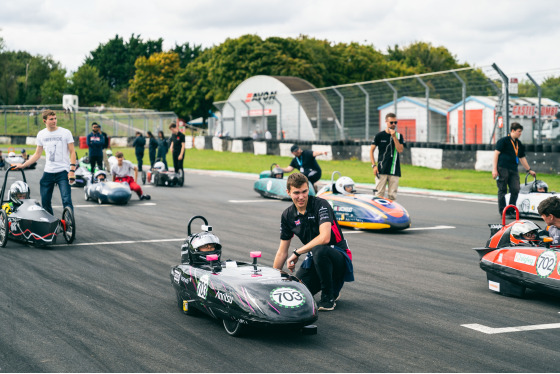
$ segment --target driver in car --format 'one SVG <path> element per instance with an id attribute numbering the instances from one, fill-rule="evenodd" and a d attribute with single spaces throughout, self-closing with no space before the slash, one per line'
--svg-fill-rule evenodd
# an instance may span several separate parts
<path id="1" fill-rule="evenodd" d="M 94 179 L 93 181 L 94 183 L 105 182 L 107 181 L 107 175 L 105 171 L 101 170 L 98 170 L 94 175 Z"/>
<path id="2" fill-rule="evenodd" d="M 10 201 L 2 205 L 2 209 L 5 210 L 8 215 L 16 211 L 19 206 L 23 203 L 22 200 L 29 198 L 29 188 L 26 182 L 20 181 L 15 181 L 11 186 L 9 191 Z"/>
<path id="3" fill-rule="evenodd" d="M 335 184 L 336 192 L 346 195 L 354 194 L 356 192 L 354 188 L 355 184 L 353 180 L 349 177 L 340 177 L 336 182 Z"/>

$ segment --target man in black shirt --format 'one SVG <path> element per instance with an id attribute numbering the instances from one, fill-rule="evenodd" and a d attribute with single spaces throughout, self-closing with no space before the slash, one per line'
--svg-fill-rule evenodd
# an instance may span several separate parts
<path id="1" fill-rule="evenodd" d="M 517 198 L 520 190 L 520 180 L 518 170 L 518 166 L 519 162 L 535 178 L 536 174 L 530 167 L 525 156 L 525 148 L 519 139 L 524 128 L 518 123 L 512 123 L 511 130 L 509 135 L 500 139 L 496 144 L 493 163 L 492 177 L 497 180 L 498 194 L 498 206 L 500 217 L 506 205 L 505 197 L 509 186 L 510 196 L 509 205 L 516 205 Z M 511 218 L 515 217 L 514 213 L 508 211 L 507 216 Z"/>
<path id="2" fill-rule="evenodd" d="M 336 220 L 331 206 L 326 200 L 309 195 L 308 179 L 302 173 L 294 173 L 289 176 L 287 182 L 287 191 L 294 203 L 282 213 L 280 243 L 275 259 L 273 267 L 281 271 L 286 261 L 288 269 L 293 272 L 300 255 L 308 253 L 296 275 L 308 288 L 313 295 L 322 290 L 319 310 L 333 310 L 336 306 L 335 302 L 338 298 L 344 282 L 354 281 L 351 253 Z M 289 247 L 294 234 L 299 238 L 303 245 L 289 254 Z"/>
<path id="3" fill-rule="evenodd" d="M 183 171 L 183 162 L 185 147 L 185 138 L 184 134 L 180 132 L 176 124 L 172 122 L 169 128 L 172 133 L 170 140 L 170 150 L 172 154 L 174 169 L 177 174 L 179 170 Z"/>
<path id="4" fill-rule="evenodd" d="M 377 196 L 384 198 L 386 187 L 388 183 L 388 198 L 395 201 L 398 188 L 399 179 L 401 175 L 400 164 L 400 156 L 399 154 L 403 152 L 405 143 L 403 135 L 396 132 L 397 120 L 396 115 L 392 113 L 388 113 L 385 118 L 386 124 L 386 129 L 378 133 L 375 137 L 370 148 L 370 156 L 373 172 L 376 178 L 376 186 Z M 375 162 L 374 153 L 375 148 L 378 147 L 378 163 Z"/>
<path id="5" fill-rule="evenodd" d="M 137 131 L 135 140 L 134 140 L 132 145 L 135 149 L 135 153 L 137 160 L 138 165 L 138 169 L 141 174 L 143 167 L 143 158 L 145 149 L 146 141 L 144 137 L 141 132 Z"/>
<path id="6" fill-rule="evenodd" d="M 291 148 L 291 153 L 295 156 L 288 167 L 284 168 L 280 168 L 285 172 L 288 173 L 296 169 L 306 176 L 313 185 L 316 192 L 317 188 L 316 182 L 321 178 L 322 171 L 315 158 L 320 155 L 327 155 L 327 151 L 320 151 L 302 150 L 299 146 L 294 144 Z"/>

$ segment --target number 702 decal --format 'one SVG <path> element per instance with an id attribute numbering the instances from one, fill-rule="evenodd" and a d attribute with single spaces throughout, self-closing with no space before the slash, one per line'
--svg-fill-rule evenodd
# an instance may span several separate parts
<path id="1" fill-rule="evenodd" d="M 553 272 L 556 266 L 557 261 L 557 257 L 555 251 L 545 251 L 538 257 L 536 267 L 537 275 L 541 277 L 546 278 Z"/>

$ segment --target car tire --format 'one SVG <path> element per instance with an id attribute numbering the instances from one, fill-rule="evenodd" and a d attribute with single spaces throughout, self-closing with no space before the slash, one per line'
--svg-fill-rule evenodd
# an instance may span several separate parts
<path id="1" fill-rule="evenodd" d="M 63 227 L 63 234 L 65 241 L 66 239 L 67 244 L 71 244 L 75 239 L 76 227 L 73 212 L 69 207 L 65 207 L 62 214 L 62 218 L 65 222 L 65 227 Z"/>
<path id="2" fill-rule="evenodd" d="M 84 197 L 85 201 L 89 201 L 90 199 L 89 195 L 87 191 L 87 186 L 84 190 Z"/>
<path id="3" fill-rule="evenodd" d="M 223 324 L 224 328 L 228 335 L 236 337 L 240 336 L 244 333 L 245 329 L 245 326 L 240 323 L 239 321 L 231 319 L 225 318 L 227 319 L 223 319 Z"/>
<path id="4" fill-rule="evenodd" d="M 184 184 L 184 180 L 185 176 L 184 174 L 184 170 L 179 170 L 179 174 L 178 183 L 180 187 L 181 185 L 181 188 Z"/>
<path id="5" fill-rule="evenodd" d="M 5 247 L 7 243 L 9 226 L 8 228 L 8 219 L 7 214 L 5 210 L 1 209 L 0 216 L 0 247 Z"/>
<path id="6" fill-rule="evenodd" d="M 101 204 L 102 206 L 103 202 L 101 198 L 102 197 L 98 197 L 97 201 L 100 206 Z"/>

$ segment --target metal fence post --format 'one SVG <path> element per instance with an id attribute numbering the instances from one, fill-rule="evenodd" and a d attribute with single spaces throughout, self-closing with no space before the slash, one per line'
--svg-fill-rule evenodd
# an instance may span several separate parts
<path id="1" fill-rule="evenodd" d="M 278 103 L 279 107 L 278 125 L 277 130 L 276 139 L 280 138 L 281 140 L 282 138 L 282 105 L 275 95 L 274 100 Z"/>
<path id="2" fill-rule="evenodd" d="M 462 85 L 462 96 L 463 116 L 463 144 L 466 144 L 466 84 L 462 78 L 454 71 L 452 72 L 454 75 L 461 83 Z M 475 144 L 476 142 L 476 134 L 475 136 Z"/>
<path id="3" fill-rule="evenodd" d="M 247 113 L 248 121 L 250 122 L 250 108 L 248 104 L 242 99 L 241 98 L 241 102 L 247 109 Z M 247 127 L 247 132 L 248 130 L 247 136 L 251 136 L 252 134 L 249 133 L 249 130 L 250 124 Z M 244 136 L 243 131 L 241 131 L 241 136 Z M 241 117 L 243 117 L 241 112 L 240 118 Z M 242 127 L 242 120 L 241 122 L 241 129 Z M 235 124 L 234 125 L 235 127 Z"/>
<path id="4" fill-rule="evenodd" d="M 341 140 L 344 140 L 345 138 L 344 116 L 344 97 L 339 91 L 339 90 L 333 87 L 333 91 L 340 97 L 340 114 L 341 122 L 340 120 L 341 126 Z"/>
<path id="5" fill-rule="evenodd" d="M 396 89 L 389 81 L 385 80 L 385 82 L 390 88 L 393 92 L 394 113 L 397 117 L 398 119 L 397 112 L 397 108 L 398 92 Z"/>
<path id="6" fill-rule="evenodd" d="M 510 112 L 509 105 L 509 80 L 508 78 L 498 66 L 494 63 L 492 66 L 498 73 L 502 79 L 504 85 L 505 99 L 505 108 L 506 116 L 505 127 L 506 133 L 509 133 L 509 110 Z"/>
<path id="7" fill-rule="evenodd" d="M 426 137 L 427 135 L 426 141 L 429 142 L 430 140 L 430 116 L 429 95 L 429 87 L 424 83 L 420 77 L 416 77 L 416 78 L 422 85 L 425 89 L 426 101 L 426 110 L 427 114 L 426 131 Z"/>
<path id="8" fill-rule="evenodd" d="M 527 76 L 537 88 L 538 96 L 538 136 L 537 143 L 542 143 L 541 132 L 542 128 L 541 109 L 541 104 L 542 90 L 541 86 L 537 83 L 529 73 L 526 73 Z M 533 143 L 534 141 L 534 135 L 533 137 Z"/>
<path id="9" fill-rule="evenodd" d="M 358 83 L 357 87 L 364 93 L 366 98 L 365 105 L 365 139 L 369 141 L 369 95 L 367 91 L 360 85 Z"/>

